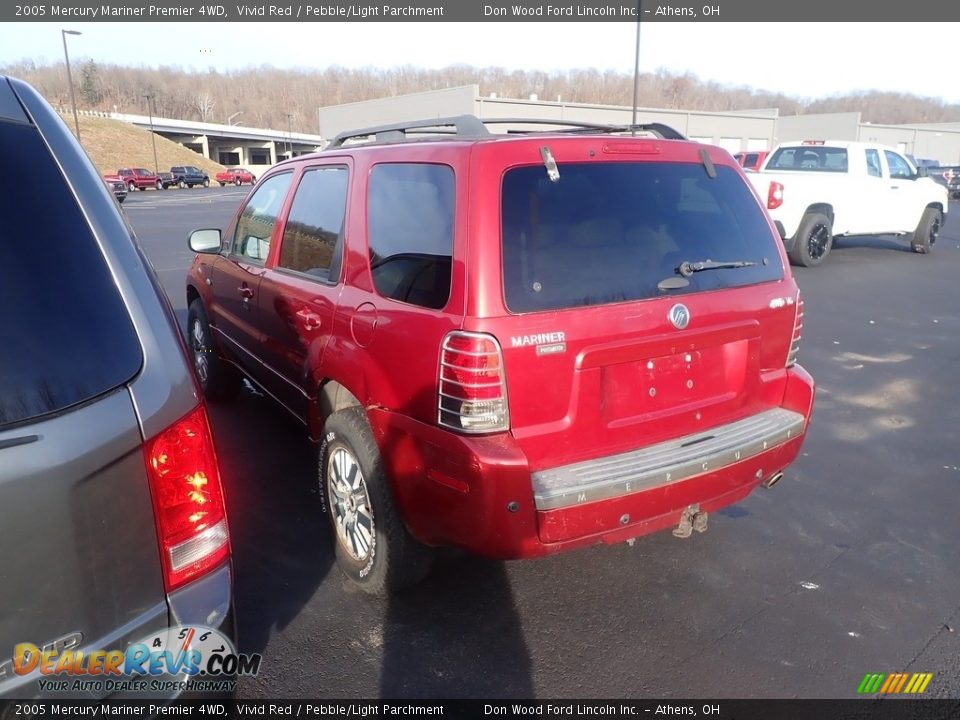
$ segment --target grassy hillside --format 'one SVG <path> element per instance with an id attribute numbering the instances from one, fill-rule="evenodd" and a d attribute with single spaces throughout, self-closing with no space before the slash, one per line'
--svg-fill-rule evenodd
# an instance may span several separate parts
<path id="1" fill-rule="evenodd" d="M 81 143 L 101 174 L 111 174 L 123 167 L 143 167 L 154 171 L 154 158 L 150 132 L 125 122 L 107 118 L 79 115 Z M 222 169 L 221 165 L 161 136 L 156 134 L 156 151 L 159 171 L 168 171 L 172 165 L 191 165 L 201 168 L 211 176 Z M 74 130 L 74 121 L 72 114 L 62 116 L 69 128 Z"/>

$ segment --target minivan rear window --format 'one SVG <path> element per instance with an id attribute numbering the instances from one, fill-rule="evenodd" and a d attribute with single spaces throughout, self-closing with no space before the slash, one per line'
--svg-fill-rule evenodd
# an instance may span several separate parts
<path id="1" fill-rule="evenodd" d="M 651 162 L 561 163 L 558 182 L 551 182 L 543 165 L 514 168 L 505 173 L 502 185 L 502 236 L 504 291 L 507 308 L 518 313 L 613 303 L 740 286 L 781 279 L 784 271 L 774 236 L 755 196 L 733 168 L 716 166 L 717 176 L 711 179 L 702 164 Z M 661 291 L 657 284 L 667 278 L 681 278 L 677 270 L 683 262 L 747 261 L 755 264 L 733 269 L 714 269 L 692 274 L 686 287 Z"/>
<path id="2" fill-rule="evenodd" d="M 142 365 L 142 351 L 131 320 L 103 256 L 78 205 L 36 129 L 31 126 L 0 122 L 0 156 L 7 171 L 0 173 L 0 303 L 0 428 L 64 410 L 105 393 L 129 381 Z M 12 172 L 12 168 L 28 168 L 30 182 L 25 182 L 22 174 Z"/>

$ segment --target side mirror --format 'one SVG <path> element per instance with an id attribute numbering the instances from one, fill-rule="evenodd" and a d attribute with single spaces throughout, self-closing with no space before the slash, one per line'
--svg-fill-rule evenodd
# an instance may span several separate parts
<path id="1" fill-rule="evenodd" d="M 200 229 L 192 232 L 188 239 L 188 246 L 192 252 L 198 253 L 215 254 L 219 252 L 222 244 L 220 229 Z"/>
<path id="2" fill-rule="evenodd" d="M 774 224 L 780 236 L 781 240 L 785 241 L 787 240 L 785 228 L 784 224 L 779 220 L 775 220 Z"/>
<path id="3" fill-rule="evenodd" d="M 926 166 L 922 166 L 917 169 L 917 177 L 929 177 L 929 171 Z"/>

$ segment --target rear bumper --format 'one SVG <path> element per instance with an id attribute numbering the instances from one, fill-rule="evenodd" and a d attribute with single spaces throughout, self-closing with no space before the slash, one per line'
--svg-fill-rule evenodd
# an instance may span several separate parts
<path id="1" fill-rule="evenodd" d="M 695 504 L 708 513 L 740 500 L 771 475 L 784 470 L 798 455 L 812 410 L 814 383 L 799 365 L 785 371 L 783 406 L 728 426 L 638 451 L 547 471 L 531 472 L 526 457 L 510 435 L 466 438 L 388 411 L 373 409 L 369 414 L 398 506 L 412 534 L 427 545 L 454 545 L 486 557 L 505 559 L 540 556 L 598 542 L 619 542 L 678 524 L 683 510 Z"/>

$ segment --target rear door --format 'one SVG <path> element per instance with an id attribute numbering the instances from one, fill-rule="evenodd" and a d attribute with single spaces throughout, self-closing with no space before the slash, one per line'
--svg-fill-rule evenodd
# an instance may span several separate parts
<path id="1" fill-rule="evenodd" d="M 119 291 L 83 214 L 34 126 L 0 117 L 0 155 L 10 167 L 30 167 L 32 183 L 24 184 L 9 173 L 0 173 L 0 209 L 5 229 L 0 242 L 0 421 L 0 694 L 33 694 L 27 680 L 13 672 L 10 661 L 16 644 L 92 649 L 122 647 L 125 634 L 167 624 L 167 609 L 138 419 L 126 383 L 139 374 L 143 361 L 141 345 Z M 0 94 L 8 89 L 0 80 Z"/>
<path id="2" fill-rule="evenodd" d="M 559 180 L 552 181 L 542 163 L 511 167 L 504 172 L 500 190 L 503 296 L 508 316 L 489 325 L 503 345 L 512 430 L 535 469 L 598 457 L 705 430 L 766 409 L 780 401 L 765 375 L 773 369 L 782 374 L 794 319 L 795 287 L 785 272 L 776 238 L 761 207 L 739 173 L 713 150 L 713 167 L 704 167 L 698 145 L 621 141 L 587 142 L 579 140 L 550 143 L 558 164 Z M 713 260 L 749 263 L 744 267 L 695 272 L 683 264 Z"/>
<path id="3" fill-rule="evenodd" d="M 263 359 L 269 370 L 266 376 L 270 391 L 301 418 L 306 418 L 306 402 L 315 391 L 311 371 L 319 366 L 333 327 L 333 318 L 341 288 L 340 281 L 349 174 L 345 160 L 335 160 L 327 164 L 307 167 L 298 182 L 281 234 L 278 254 L 262 278 L 259 296 L 259 323 L 265 336 Z"/>

